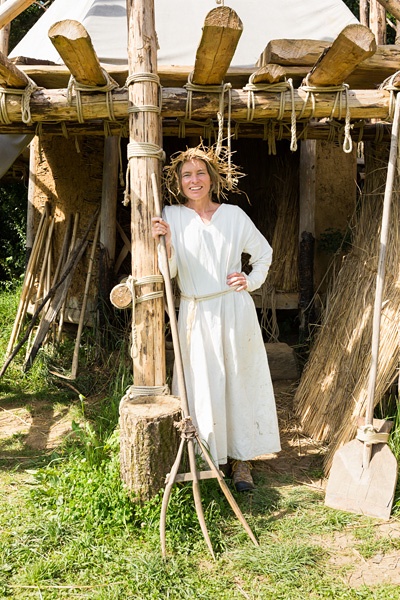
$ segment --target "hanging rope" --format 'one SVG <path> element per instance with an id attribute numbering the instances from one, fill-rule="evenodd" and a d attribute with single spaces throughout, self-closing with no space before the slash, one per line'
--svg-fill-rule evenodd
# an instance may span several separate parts
<path id="1" fill-rule="evenodd" d="M 291 139 L 290 148 L 293 152 L 297 150 L 296 117 L 295 106 L 293 82 L 292 79 L 270 84 L 260 83 L 254 83 L 255 73 L 250 76 L 248 84 L 242 89 L 248 92 L 247 107 L 247 121 L 253 121 L 256 104 L 255 99 L 255 92 L 271 92 L 280 94 L 280 98 L 279 109 L 277 117 L 277 121 L 282 121 L 284 115 L 286 103 L 286 92 L 290 92 L 291 108 Z M 272 147 L 274 146 L 274 142 L 272 142 Z M 273 132 L 274 128 L 270 130 Z"/>
<path id="2" fill-rule="evenodd" d="M 344 132 L 343 151 L 346 153 L 351 153 L 353 148 L 352 139 L 350 133 L 352 127 L 351 124 L 351 117 L 349 103 L 349 85 L 345 83 L 333 86 L 317 86 L 309 85 L 308 81 L 309 75 L 307 75 L 304 85 L 298 87 L 307 93 L 298 119 L 302 119 L 306 111 L 309 100 L 311 100 L 311 114 L 308 119 L 314 118 L 315 106 L 315 94 L 319 92 L 327 92 L 329 93 L 336 92 L 334 103 L 331 113 L 330 119 L 334 119 L 334 112 L 338 109 L 339 114 L 337 118 L 340 120 L 342 119 L 343 105 L 343 100 L 345 100 L 345 119 Z"/>
<path id="3" fill-rule="evenodd" d="M 0 86 L 0 123 L 4 125 L 10 125 L 12 122 L 9 117 L 7 107 L 6 99 L 7 95 L 17 95 L 21 96 L 21 118 L 23 123 L 28 125 L 32 124 L 30 108 L 30 99 L 32 94 L 38 87 L 35 82 L 28 77 L 28 84 L 24 89 L 10 88 Z"/>
<path id="4" fill-rule="evenodd" d="M 105 93 L 106 104 L 107 108 L 108 118 L 111 121 L 116 121 L 113 106 L 112 90 L 113 90 L 119 87 L 118 83 L 113 80 L 105 69 L 102 68 L 102 72 L 106 80 L 106 84 L 102 86 L 97 86 L 87 85 L 77 82 L 72 75 L 70 77 L 67 90 L 67 99 L 69 104 L 73 105 L 73 97 L 75 94 L 75 99 L 78 122 L 82 124 L 84 123 L 83 108 L 81 94 L 82 92 L 87 93 Z"/>

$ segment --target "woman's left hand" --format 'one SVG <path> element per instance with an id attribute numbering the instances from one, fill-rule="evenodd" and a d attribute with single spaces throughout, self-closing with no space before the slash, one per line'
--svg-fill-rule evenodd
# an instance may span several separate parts
<path id="1" fill-rule="evenodd" d="M 236 288 L 236 291 L 242 291 L 247 289 L 247 281 L 246 276 L 242 273 L 234 272 L 236 273 L 229 274 L 227 277 L 227 284 L 228 286 Z"/>

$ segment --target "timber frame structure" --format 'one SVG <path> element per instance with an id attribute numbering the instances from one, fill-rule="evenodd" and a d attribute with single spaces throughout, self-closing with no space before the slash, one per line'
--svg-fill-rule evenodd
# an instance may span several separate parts
<path id="1" fill-rule="evenodd" d="M 348 154 L 358 142 L 369 140 L 389 140 L 396 92 L 400 89 L 400 46 L 378 46 L 371 30 L 363 24 L 351 24 L 344 28 L 332 43 L 309 40 L 273 40 L 268 43 L 253 69 L 230 68 L 230 64 L 242 32 L 241 18 L 228 6 L 218 6 L 206 15 L 193 67 L 157 67 L 156 33 L 154 29 L 154 8 L 152 0 L 128 0 L 128 65 L 103 69 L 89 35 L 80 22 L 68 20 L 55 23 L 47 33 L 66 66 L 28 64 L 0 53 L 0 133 L 15 134 L 30 134 L 38 139 L 42 136 L 103 136 L 110 142 L 105 147 L 104 161 L 118 153 L 118 138 L 128 138 L 128 162 L 130 166 L 131 237 L 132 270 L 135 282 L 157 272 L 155 245 L 150 236 L 150 219 L 154 211 L 150 181 L 153 172 L 160 178 L 163 138 L 174 137 L 196 138 L 209 136 L 289 140 L 291 150 L 316 139 L 339 143 Z M 135 309 L 137 322 L 145 325 L 136 331 L 138 358 L 134 358 L 135 383 L 140 386 L 161 386 L 165 380 L 164 353 L 157 354 L 163 346 L 163 301 L 159 297 L 150 311 L 145 301 Z M 8 0 L 0 9 L 0 29 L 32 2 L 28 0 Z M 142 286 L 142 295 L 160 292 L 161 282 L 147 280 Z M 102 210 L 100 233 L 109 225 L 108 216 Z M 103 188 L 115 186 L 118 174 L 116 170 L 112 182 L 103 182 Z M 143 154 L 143 147 L 147 144 L 157 149 Z M 307 306 L 309 296 L 302 305 Z"/>

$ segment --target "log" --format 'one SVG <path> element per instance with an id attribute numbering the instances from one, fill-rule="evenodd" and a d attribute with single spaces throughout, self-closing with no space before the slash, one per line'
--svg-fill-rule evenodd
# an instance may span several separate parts
<path id="1" fill-rule="evenodd" d="M 58 90 L 36 90 L 31 97 L 30 104 L 32 123 L 44 123 L 54 121 L 63 121 L 77 124 L 77 115 L 75 106 L 70 105 L 66 98 L 67 93 L 65 89 Z M 385 120 L 388 114 L 389 94 L 386 90 L 350 90 L 349 95 L 349 105 L 352 120 L 376 118 Z M 163 119 L 185 117 L 187 91 L 181 88 L 163 88 L 162 93 L 163 106 L 162 113 Z M 104 93 L 83 94 L 81 96 L 84 121 L 109 119 L 108 109 Z M 192 119 L 202 119 L 215 118 L 219 110 L 219 99 L 216 94 L 195 93 L 192 100 Z M 276 118 L 280 110 L 280 94 L 257 92 L 254 119 Z M 316 93 L 315 100 L 315 110 L 305 114 L 305 119 L 312 113 L 315 118 L 330 118 L 336 97 L 335 93 Z M 231 99 L 232 106 L 231 119 L 246 120 L 248 93 L 242 90 L 232 90 Z M 128 109 L 128 94 L 125 90 L 117 89 L 112 92 L 114 113 L 116 118 L 125 120 Z M 21 97 L 10 94 L 5 99 L 9 118 L 12 123 L 21 122 Z M 305 90 L 294 90 L 295 109 L 298 115 L 302 109 L 306 95 Z M 291 121 L 291 103 L 287 102 L 283 115 L 284 120 Z M 338 109 L 334 116 L 340 115 Z M 97 125 L 102 128 L 103 123 Z"/>
<path id="2" fill-rule="evenodd" d="M 130 154 L 130 148 L 150 143 L 155 148 L 161 150 L 162 139 L 160 115 L 152 110 L 140 110 L 129 114 L 129 133 L 128 156 L 130 176 L 131 231 L 132 276 L 134 280 L 159 274 L 156 244 L 151 234 L 151 219 L 155 213 L 151 174 L 156 173 L 160 182 L 161 163 L 156 154 L 147 154 L 142 151 Z M 165 384 L 164 315 L 164 302 L 162 296 L 136 304 L 134 314 L 133 333 L 137 342 L 137 352 L 133 359 L 134 382 L 138 386 L 157 386 Z M 128 0 L 128 55 L 130 76 L 136 75 L 140 78 L 142 73 L 157 75 L 157 50 L 155 30 L 154 2 L 147 0 Z M 128 87 L 129 103 L 134 107 L 159 106 L 159 88 L 156 81 L 148 77 L 142 80 L 139 79 Z M 144 285 L 136 291 L 141 296 L 164 289 L 161 282 Z"/>
<path id="3" fill-rule="evenodd" d="M 25 88 L 28 84 L 29 80 L 25 73 L 16 67 L 4 54 L 0 53 L 0 85 L 5 87 L 21 89 Z"/>
<path id="4" fill-rule="evenodd" d="M 224 79 L 236 49 L 239 40 L 243 30 L 242 22 L 234 10 L 226 6 L 221 6 L 210 11 L 206 16 L 201 40 L 197 50 L 192 80 L 193 83 L 201 85 L 216 85 L 221 83 Z"/>
<path id="5" fill-rule="evenodd" d="M 126 282 L 121 282 L 112 288 L 110 295 L 110 300 L 113 305 L 114 306 L 119 309 L 126 309 L 132 305 L 132 294 L 130 286 L 125 283 Z"/>
<path id="6" fill-rule="evenodd" d="M 331 42 L 318 40 L 298 39 L 276 39 L 270 41 L 265 48 L 257 62 L 257 66 L 261 67 L 271 63 L 280 65 L 301 66 L 306 66 L 310 67 L 314 65 L 325 50 L 331 46 Z"/>
<path id="7" fill-rule="evenodd" d="M 0 8 L 0 28 L 1 28 L 7 25 L 30 5 L 34 4 L 35 0 L 7 0 Z"/>
<path id="8" fill-rule="evenodd" d="M 65 20 L 56 23 L 50 28 L 48 34 L 51 41 L 55 47 L 76 81 L 82 84 L 92 86 L 101 86 L 105 85 L 107 81 L 95 51 L 90 37 L 84 26 L 77 21 L 71 20 Z"/>
<path id="9" fill-rule="evenodd" d="M 155 496 L 164 485 L 166 476 L 169 472 L 175 460 L 179 443 L 180 434 L 175 426 L 181 419 L 180 399 L 174 396 L 138 396 L 130 398 L 129 393 L 121 399 L 119 411 L 121 477 L 134 499 L 140 502 L 145 502 Z"/>
<path id="10" fill-rule="evenodd" d="M 398 0 L 378 0 L 379 3 L 391 14 L 397 19 L 395 20 L 400 20 L 400 1 Z"/>
<path id="11" fill-rule="evenodd" d="M 362 61 L 375 53 L 377 47 L 375 38 L 370 29 L 362 25 L 356 24 L 351 24 L 344 28 L 335 40 L 332 45 L 319 59 L 307 77 L 308 84 L 314 86 L 327 86 L 338 85 L 346 81 L 348 77 Z"/>

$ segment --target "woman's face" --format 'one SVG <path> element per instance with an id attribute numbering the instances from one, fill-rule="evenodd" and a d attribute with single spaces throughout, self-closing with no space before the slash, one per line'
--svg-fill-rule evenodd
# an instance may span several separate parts
<path id="1" fill-rule="evenodd" d="M 210 192 L 211 188 L 211 179 L 205 163 L 202 160 L 194 159 L 183 163 L 180 176 L 180 183 L 182 194 L 189 200 L 197 201 L 198 200 L 209 199 L 211 196 Z"/>

